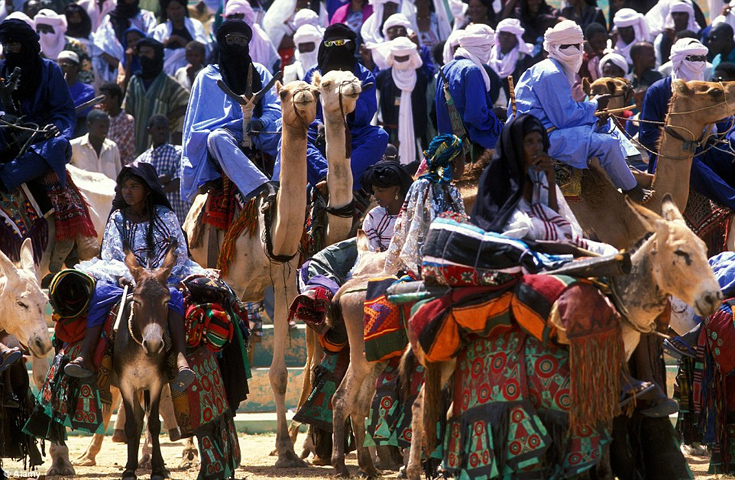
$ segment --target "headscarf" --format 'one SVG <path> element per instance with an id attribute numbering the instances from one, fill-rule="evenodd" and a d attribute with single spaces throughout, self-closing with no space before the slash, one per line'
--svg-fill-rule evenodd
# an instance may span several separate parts
<path id="1" fill-rule="evenodd" d="M 70 50 L 65 50 L 61 52 L 60 52 L 57 58 L 57 62 L 61 61 L 62 60 L 68 60 L 78 65 L 80 64 L 80 60 L 78 54 Z"/>
<path id="2" fill-rule="evenodd" d="M 34 20 L 24 13 L 19 11 L 16 11 L 7 16 L 5 20 L 10 20 L 12 19 L 21 20 L 28 24 L 35 32 L 35 24 Z"/>
<path id="3" fill-rule="evenodd" d="M 141 38 L 141 40 L 147 37 L 146 33 L 136 27 L 129 27 L 123 34 L 123 39 L 121 45 L 124 52 L 128 49 L 130 45 L 128 44 L 127 37 L 128 33 L 135 32 L 139 34 Z M 142 69 L 140 59 L 137 55 L 133 55 L 131 60 L 130 69 L 131 74 L 135 75 L 140 73 Z M 123 55 L 122 61 L 123 67 L 127 67 L 127 56 Z"/>
<path id="4" fill-rule="evenodd" d="M 424 157 L 428 171 L 419 178 L 426 179 L 435 184 L 447 184 L 452 180 L 453 174 L 452 168 L 450 163 L 454 158 L 463 153 L 463 144 L 462 139 L 452 134 L 439 134 L 431 142 L 428 149 L 423 152 Z"/>
<path id="5" fill-rule="evenodd" d="M 252 30 L 252 38 L 249 45 L 249 51 L 252 61 L 262 64 L 270 69 L 280 58 L 276 49 L 267 33 L 263 29 L 260 24 L 255 22 L 255 13 L 248 0 L 229 0 L 226 4 L 223 15 L 224 19 L 233 14 L 243 14 L 243 20 Z"/>
<path id="6" fill-rule="evenodd" d="M 32 27 L 22 20 L 16 19 L 7 19 L 0 24 L 0 42 L 11 40 L 21 43 L 21 52 L 17 53 L 5 52 L 5 62 L 0 75 L 5 78 L 17 67 L 21 67 L 21 78 L 18 88 L 14 94 L 15 100 L 31 100 L 35 95 L 41 80 L 42 62 L 40 55 L 40 49 L 39 36 Z"/>
<path id="7" fill-rule="evenodd" d="M 58 14 L 52 10 L 48 9 L 41 9 L 34 18 L 35 24 L 37 30 L 39 25 L 46 25 L 54 28 L 54 33 L 39 33 L 41 49 L 44 56 L 51 60 L 56 60 L 60 52 L 63 51 L 66 43 L 65 35 L 67 28 L 66 17 Z"/>
<path id="8" fill-rule="evenodd" d="M 338 23 L 331 25 L 325 30 L 323 39 L 319 46 L 318 55 L 318 65 L 322 75 L 333 70 L 354 71 L 357 61 L 355 56 L 357 35 L 345 24 Z M 349 42 L 343 46 L 339 46 L 325 47 L 323 42 L 338 39 L 349 39 Z"/>
<path id="9" fill-rule="evenodd" d="M 478 186 L 477 198 L 470 219 L 472 223 L 487 231 L 503 232 L 505 226 L 515 210 L 518 203 L 522 198 L 527 177 L 524 171 L 524 163 L 523 138 L 529 133 L 536 131 L 542 135 L 544 147 L 544 152 L 548 152 L 549 144 L 548 135 L 540 120 L 529 114 L 520 114 L 504 126 L 497 144 L 492 161 L 481 175 Z"/>
<path id="10" fill-rule="evenodd" d="M 393 27 L 402 26 L 408 31 L 412 30 L 412 26 L 410 21 L 404 14 L 400 13 L 396 13 L 387 18 L 383 25 L 382 32 L 384 38 L 387 42 L 388 36 L 388 30 Z"/>
<path id="11" fill-rule="evenodd" d="M 461 37 L 465 34 L 465 30 L 454 30 L 446 40 L 444 45 L 443 52 L 443 62 L 445 65 L 452 61 L 454 53 L 453 49 L 459 46 L 459 41 Z"/>
<path id="12" fill-rule="evenodd" d="M 295 13 L 292 24 L 294 31 L 298 30 L 302 26 L 307 25 L 311 25 L 321 30 L 321 26 L 319 23 L 319 17 L 317 13 L 312 10 L 307 8 L 308 9 L 302 9 Z"/>
<path id="13" fill-rule="evenodd" d="M 124 33 L 131 25 L 131 19 L 135 17 L 140 13 L 139 2 L 141 0 L 136 0 L 130 4 L 126 3 L 125 0 L 117 0 L 117 5 L 109 14 L 110 21 L 113 27 L 117 39 L 122 43 Z"/>
<path id="14" fill-rule="evenodd" d="M 629 65 L 625 58 L 621 55 L 616 53 L 608 53 L 601 58 L 599 64 L 600 71 L 603 71 L 605 63 L 611 63 L 619 67 L 625 73 L 623 78 L 628 78 Z"/>
<path id="15" fill-rule="evenodd" d="M 708 49 L 696 39 L 689 38 L 685 38 L 677 41 L 671 48 L 670 59 L 672 63 L 672 80 L 681 79 L 686 81 L 697 80 L 704 80 L 704 72 L 707 63 L 706 61 L 696 62 L 691 62 L 685 59 L 690 55 L 707 55 Z"/>
<path id="16" fill-rule="evenodd" d="M 521 25 L 520 20 L 512 18 L 507 18 L 498 23 L 496 30 L 496 42 L 492 50 L 489 64 L 502 80 L 513 74 L 519 57 L 519 53 L 530 55 L 533 50 L 533 45 L 529 43 L 525 43 L 522 36 L 525 31 Z M 500 45 L 497 41 L 497 34 L 504 32 L 515 35 L 517 39 L 517 44 L 511 51 L 504 55 L 502 54 Z"/>
<path id="17" fill-rule="evenodd" d="M 399 10 L 400 12 L 401 0 L 368 0 L 368 3 L 373 6 L 373 14 L 364 21 L 360 31 L 364 44 L 369 47 L 373 45 L 382 43 L 385 39 L 382 33 L 381 25 L 383 21 L 384 5 L 386 3 L 394 3 L 399 5 Z"/>
<path id="18" fill-rule="evenodd" d="M 388 58 L 390 54 L 390 48 L 388 44 L 388 29 L 397 26 L 404 26 L 409 34 L 412 32 L 411 27 L 411 23 L 405 15 L 401 13 L 397 13 L 390 16 L 385 22 L 382 30 L 385 40 L 378 43 L 373 43 L 366 45 L 371 51 L 373 61 L 378 70 L 385 70 L 389 68 Z"/>
<path id="19" fill-rule="evenodd" d="M 459 42 L 460 47 L 456 51 L 454 55 L 455 58 L 461 57 L 469 59 L 479 68 L 483 78 L 486 89 L 486 91 L 490 91 L 491 85 L 489 76 L 484 66 L 489 62 L 495 42 L 495 34 L 492 28 L 483 24 L 472 24 L 465 28 L 465 33 L 460 37 Z"/>
<path id="20" fill-rule="evenodd" d="M 75 3 L 71 3 L 64 8 L 64 12 L 67 22 L 67 35 L 74 38 L 88 39 L 92 31 L 92 21 L 86 9 Z M 69 24 L 69 17 L 75 13 L 79 14 L 82 23 L 76 24 Z"/>
<path id="21" fill-rule="evenodd" d="M 674 0 L 670 2 L 670 8 L 664 24 L 664 28 L 674 28 L 674 21 L 671 14 L 677 12 L 688 14 L 688 23 L 686 29 L 696 33 L 700 32 L 700 26 L 696 21 L 695 12 L 691 0 Z"/>
<path id="22" fill-rule="evenodd" d="M 583 52 L 582 45 L 584 42 L 584 36 L 581 27 L 573 21 L 569 20 L 565 20 L 548 29 L 544 35 L 543 47 L 548 53 L 550 58 L 554 59 L 561 63 L 564 70 L 571 84 L 576 80 L 576 76 L 583 61 Z M 561 45 L 578 45 L 580 49 L 570 48 L 563 51 L 560 49 Z"/>
<path id="23" fill-rule="evenodd" d="M 387 43 L 390 52 L 387 60 L 390 67 L 392 78 L 397 88 L 401 91 L 398 121 L 399 154 L 402 163 L 407 164 L 416 161 L 416 138 L 414 134 L 414 124 L 412 100 L 412 93 L 415 87 L 417 79 L 417 69 L 422 66 L 423 62 L 414 43 L 406 37 L 398 37 Z M 409 56 L 408 60 L 404 62 L 395 62 L 395 56 Z"/>
<path id="24" fill-rule="evenodd" d="M 413 182 L 413 179 L 407 170 L 398 162 L 394 160 L 382 160 L 366 169 L 361 178 L 361 184 L 364 190 L 373 195 L 373 187 L 387 188 L 394 186 L 400 186 L 400 195 L 405 196 L 410 186 Z"/>
<path id="25" fill-rule="evenodd" d="M 635 40 L 626 45 L 622 40 L 619 35 L 614 50 L 614 52 L 623 56 L 629 64 L 633 64 L 630 54 L 630 50 L 635 43 L 645 41 L 649 41 L 649 35 L 647 23 L 644 15 L 630 8 L 623 8 L 616 12 L 613 21 L 616 29 L 624 27 L 633 27 L 635 34 Z"/>
<path id="26" fill-rule="evenodd" d="M 185 15 L 187 17 L 189 17 L 188 4 L 186 0 L 160 0 L 160 11 L 161 23 L 164 23 L 168 21 L 166 10 L 171 2 L 177 2 L 184 7 Z"/>
<path id="27" fill-rule="evenodd" d="M 318 48 L 316 48 L 322 40 L 322 34 L 319 29 L 309 24 L 299 27 L 299 28 L 294 35 L 294 43 L 297 47 L 295 51 L 295 56 L 300 62 L 302 72 L 299 73 L 299 78 L 304 78 L 306 72 L 318 64 Z M 315 47 L 311 52 L 303 53 L 298 50 L 298 45 L 307 43 L 314 43 Z"/>
<path id="28" fill-rule="evenodd" d="M 136 52 L 139 52 L 141 47 L 147 46 L 153 48 L 155 52 L 153 60 L 145 56 L 138 55 L 140 59 L 142 69 L 140 74 L 143 79 L 148 80 L 154 79 L 163 71 L 164 63 L 164 47 L 162 43 L 150 37 L 146 37 L 137 42 L 136 48 Z"/>
<path id="29" fill-rule="evenodd" d="M 248 24 L 244 22 L 236 20 L 227 20 L 220 25 L 217 31 L 216 35 L 219 51 L 219 66 L 223 80 L 232 91 L 239 95 L 244 94 L 247 87 L 249 67 L 253 63 L 249 53 L 249 46 L 227 45 L 225 38 L 229 33 L 238 33 L 246 36 L 252 39 L 252 31 Z M 253 67 L 252 91 L 257 93 L 262 87 L 261 77 Z M 256 110 L 261 107 L 257 105 Z"/>
<path id="30" fill-rule="evenodd" d="M 143 181 L 150 191 L 150 205 L 161 205 L 169 209 L 173 209 L 160 183 L 157 172 L 154 166 L 148 163 L 136 161 L 133 163 L 123 166 L 116 179 L 115 196 L 112 203 L 112 211 L 119 209 L 123 209 L 126 205 L 122 195 L 122 189 L 123 183 L 128 177 L 132 175 Z"/>

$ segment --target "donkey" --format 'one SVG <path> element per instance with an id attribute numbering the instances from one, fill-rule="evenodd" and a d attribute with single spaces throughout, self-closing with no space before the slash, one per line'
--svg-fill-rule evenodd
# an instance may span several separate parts
<path id="1" fill-rule="evenodd" d="M 159 405 L 163 387 L 166 382 L 164 334 L 167 326 L 169 293 L 167 280 L 176 261 L 175 250 L 178 243 L 174 240 L 169 248 L 162 266 L 154 270 L 147 269 L 140 265 L 131 251 L 126 252 L 125 262 L 136 282 L 131 301 L 124 299 L 121 321 L 116 335 L 113 354 L 113 368 L 122 395 L 126 417 L 125 432 L 127 439 L 128 459 L 122 476 L 123 480 L 133 480 L 137 478 L 135 472 L 138 467 L 138 451 L 144 416 L 144 412 L 138 400 L 137 393 L 144 391 L 148 414 L 148 425 L 152 440 L 151 480 L 162 480 L 168 477 L 160 449 L 159 439 L 161 424 L 159 417 Z"/>

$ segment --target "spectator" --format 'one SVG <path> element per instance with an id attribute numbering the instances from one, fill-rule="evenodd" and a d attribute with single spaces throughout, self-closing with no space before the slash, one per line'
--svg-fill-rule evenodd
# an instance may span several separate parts
<path id="1" fill-rule="evenodd" d="M 628 78 L 628 64 L 626 60 L 622 55 L 615 53 L 609 53 L 600 59 L 600 67 L 603 77 L 622 78 Z"/>
<path id="2" fill-rule="evenodd" d="M 534 45 L 524 42 L 522 36 L 524 31 L 518 19 L 507 18 L 498 23 L 496 34 L 496 42 L 492 50 L 489 64 L 497 74 L 500 79 L 506 100 L 510 98 L 508 77 L 512 75 L 514 79 L 519 79 L 521 75 L 530 65 L 530 56 Z"/>
<path id="3" fill-rule="evenodd" d="M 614 19 L 614 27 L 617 32 L 614 51 L 623 56 L 630 65 L 633 63 L 630 54 L 630 50 L 636 42 L 640 42 L 649 41 L 649 35 L 646 21 L 643 15 L 630 8 L 623 8 L 616 13 Z"/>
<path id="4" fill-rule="evenodd" d="M 722 62 L 735 62 L 735 44 L 733 27 L 726 23 L 718 23 L 713 25 L 709 35 L 707 44 L 710 54 L 714 56 L 712 64 L 714 70 Z"/>
<path id="5" fill-rule="evenodd" d="M 721 62 L 714 71 L 712 81 L 720 82 L 733 81 L 735 80 L 735 64 L 727 62 Z"/>
<path id="6" fill-rule="evenodd" d="M 77 77 L 80 68 L 78 55 L 71 51 L 66 50 L 59 53 L 57 62 L 61 68 L 73 99 L 75 108 L 95 98 L 95 89 L 90 85 L 80 82 Z M 92 107 L 77 113 L 77 121 L 75 131 L 75 137 L 86 133 L 86 117 Z"/>
<path id="7" fill-rule="evenodd" d="M 110 123 L 109 115 L 100 110 L 92 110 L 86 120 L 88 133 L 71 141 L 72 151 L 71 164 L 85 171 L 101 173 L 112 179 L 116 179 L 122 167 L 120 155 L 117 145 L 108 138 Z"/>
<path id="8" fill-rule="evenodd" d="M 100 86 L 100 93 L 106 96 L 101 105 L 102 109 L 110 116 L 110 125 L 108 137 L 117 144 L 120 154 L 122 165 L 127 165 L 133 162 L 135 158 L 135 121 L 132 115 L 122 110 L 123 95 L 122 90 L 118 84 L 114 82 L 110 82 Z"/>
<path id="9" fill-rule="evenodd" d="M 267 33 L 263 29 L 255 20 L 255 13 L 249 1 L 250 0 L 229 0 L 226 4 L 223 15 L 224 20 L 238 20 L 247 23 L 253 32 L 253 37 L 250 43 L 249 48 L 252 61 L 263 65 L 272 72 L 277 71 L 280 67 L 280 58 L 277 50 Z"/>
<path id="10" fill-rule="evenodd" d="M 342 23 L 348 26 L 351 30 L 357 34 L 359 34 L 364 22 L 373 14 L 373 7 L 368 0 L 350 0 L 349 2 L 337 9 L 330 23 L 333 24 Z"/>
<path id="11" fill-rule="evenodd" d="M 286 84 L 292 81 L 303 79 L 308 71 L 316 66 L 318 62 L 318 54 L 317 47 L 320 43 L 322 39 L 322 34 L 318 29 L 311 25 L 304 25 L 297 30 L 294 36 L 294 40 L 297 50 L 295 54 L 295 62 L 291 65 L 286 66 L 284 70 L 283 83 Z"/>
<path id="12" fill-rule="evenodd" d="M 534 44 L 538 48 L 538 52 L 534 52 L 534 57 L 541 53 L 541 45 L 543 41 L 543 35 L 548 28 L 556 23 L 559 16 L 559 11 L 546 3 L 545 0 L 518 0 L 519 4 L 515 9 L 514 17 L 519 19 L 525 31 L 523 37 L 525 42 Z"/>
<path id="13" fill-rule="evenodd" d="M 591 23 L 584 31 L 586 39 L 584 48 L 583 61 L 579 71 L 580 77 L 587 78 L 591 83 L 602 76 L 601 69 L 599 63 L 605 52 L 609 38 L 608 32 L 606 31 L 605 27 L 597 23 Z"/>
<path id="14" fill-rule="evenodd" d="M 664 77 L 660 72 L 655 69 L 655 65 L 656 61 L 654 48 L 652 44 L 648 42 L 640 42 L 633 45 L 630 51 L 630 55 L 633 62 L 633 77 L 632 84 L 634 88 L 638 89 L 644 87 L 646 88 Z"/>
<path id="15" fill-rule="evenodd" d="M 79 81 L 84 83 L 91 84 L 94 82 L 94 73 L 91 67 L 91 61 L 86 48 L 81 42 L 75 39 L 64 36 L 67 29 L 65 16 L 56 14 L 53 10 L 41 9 L 34 19 L 36 31 L 39 34 L 43 57 L 56 61 L 60 52 L 64 50 L 69 50 L 75 52 L 80 60 L 80 71 L 78 75 Z"/>
<path id="16" fill-rule="evenodd" d="M 190 41 L 186 47 L 186 57 L 187 65 L 178 69 L 174 77 L 182 86 L 188 90 L 190 90 L 194 80 L 199 71 L 203 70 L 206 54 L 206 49 L 205 45 L 197 41 Z"/>
<path id="17" fill-rule="evenodd" d="M 85 9 L 91 22 L 91 32 L 93 33 L 98 30 L 103 20 L 116 6 L 115 0 L 80 0 L 78 3 L 79 6 Z"/>
<path id="18" fill-rule="evenodd" d="M 691 0 L 674 0 L 670 2 L 669 12 L 665 19 L 663 32 L 658 35 L 654 42 L 657 58 L 657 65 L 661 65 L 670 55 L 671 47 L 677 39 L 677 33 L 688 30 L 696 34 L 701 30 L 695 19 L 695 15 Z"/>
<path id="19" fill-rule="evenodd" d="M 41 9 L 41 4 L 39 0 L 27 0 L 23 5 L 22 12 L 26 15 L 32 20 L 34 19 L 36 15 Z"/>
<path id="20" fill-rule="evenodd" d="M 427 47 L 431 49 L 441 41 L 446 40 L 452 32 L 452 27 L 447 15 L 447 11 L 442 0 L 416 0 L 415 5 L 415 11 L 404 12 L 405 14 L 416 28 L 419 44 Z"/>
<path id="21" fill-rule="evenodd" d="M 152 36 L 164 45 L 164 72 L 169 75 L 175 75 L 178 69 L 187 66 L 185 50 L 187 44 L 194 40 L 207 44 L 207 38 L 202 23 L 195 19 L 190 18 L 188 12 L 188 5 L 186 0 L 161 0 L 161 23 L 154 30 Z"/>
<path id="22" fill-rule="evenodd" d="M 191 204 L 181 199 L 180 187 L 180 172 L 182 148 L 168 143 L 170 131 L 168 118 L 163 115 L 157 114 L 150 117 L 147 130 L 152 140 L 152 146 L 145 152 L 137 158 L 137 162 L 149 163 L 155 167 L 161 185 L 180 223 L 183 224 Z"/>
<path id="23" fill-rule="evenodd" d="M 568 7 L 561 9 L 560 16 L 574 21 L 584 30 L 590 23 L 598 23 L 602 25 L 606 28 L 607 23 L 603 12 L 599 7 L 598 9 L 596 0 L 567 0 Z"/>

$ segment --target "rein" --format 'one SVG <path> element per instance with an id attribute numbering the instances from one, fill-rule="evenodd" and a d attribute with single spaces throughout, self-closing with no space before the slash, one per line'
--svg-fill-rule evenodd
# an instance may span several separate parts
<path id="1" fill-rule="evenodd" d="M 143 349 L 143 344 L 142 337 L 139 341 L 135 336 L 132 323 L 133 323 L 134 313 L 133 309 L 131 304 L 129 309 L 129 313 L 127 325 L 129 334 L 132 339 L 136 343 Z M 127 298 L 124 305 L 128 305 L 131 303 Z"/>
<path id="2" fill-rule="evenodd" d="M 292 97 L 292 108 L 294 113 L 304 126 L 308 128 L 309 124 L 296 107 L 296 102 L 294 101 L 297 95 L 297 94 L 305 92 L 310 90 L 310 86 L 308 85 L 298 89 L 293 92 Z M 315 96 L 314 100 L 317 101 L 319 93 L 317 92 L 311 92 Z M 341 108 L 341 102 L 340 105 Z"/>
<path id="3" fill-rule="evenodd" d="M 339 101 L 340 111 L 343 121 L 344 130 L 345 136 L 345 146 L 346 158 L 351 158 L 352 154 L 351 143 L 351 133 L 349 129 L 343 105 L 343 95 L 342 90 L 343 86 L 350 84 L 353 81 L 342 81 L 339 86 Z"/>

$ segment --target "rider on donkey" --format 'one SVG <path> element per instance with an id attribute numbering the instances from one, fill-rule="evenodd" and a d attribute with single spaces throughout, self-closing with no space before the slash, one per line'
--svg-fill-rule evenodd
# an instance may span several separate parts
<path id="1" fill-rule="evenodd" d="M 76 121 L 75 108 L 60 67 L 54 62 L 40 56 L 39 36 L 25 21 L 10 19 L 0 23 L 0 42 L 3 46 L 5 59 L 0 62 L 0 77 L 7 79 L 17 67 L 21 70 L 17 90 L 7 86 L 2 91 L 2 112 L 0 119 L 13 123 L 20 118 L 27 125 L 41 126 L 41 130 L 30 137 L 26 137 L 12 129 L 3 132 L 11 132 L 0 137 L 0 192 L 9 193 L 26 183 L 45 212 L 51 206 L 56 212 L 56 245 L 49 268 L 52 272 L 60 270 L 64 261 L 76 242 L 80 250 L 77 254 L 88 257 L 96 254 L 98 248 L 95 231 L 85 204 L 76 188 L 69 183 L 66 170 L 71 154 L 69 139 L 73 133 Z M 28 139 L 30 143 L 27 148 L 21 148 Z"/>

